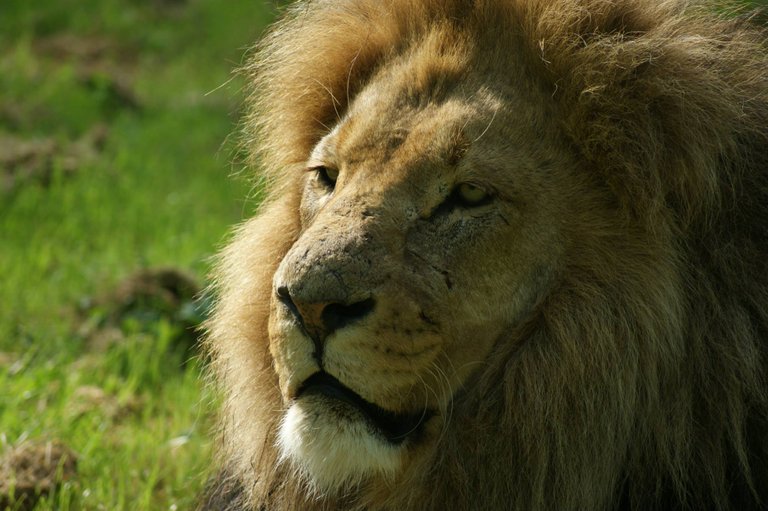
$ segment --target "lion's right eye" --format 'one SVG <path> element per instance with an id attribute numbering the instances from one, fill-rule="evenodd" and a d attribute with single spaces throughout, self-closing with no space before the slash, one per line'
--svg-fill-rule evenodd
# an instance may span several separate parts
<path id="1" fill-rule="evenodd" d="M 310 168 L 311 171 L 315 172 L 318 180 L 320 182 L 325 186 L 329 188 L 334 188 L 339 175 L 339 170 L 335 168 L 321 165 Z"/>

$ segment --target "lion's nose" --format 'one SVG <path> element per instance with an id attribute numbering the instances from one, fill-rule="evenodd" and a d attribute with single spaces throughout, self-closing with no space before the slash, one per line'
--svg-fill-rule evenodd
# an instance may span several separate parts
<path id="1" fill-rule="evenodd" d="M 299 320 L 304 328 L 316 343 L 321 343 L 335 331 L 364 318 L 373 310 L 375 303 L 374 298 L 370 298 L 348 304 L 331 300 L 325 301 L 313 301 L 305 300 L 290 291 L 287 285 L 277 287 L 276 294 L 279 299 Z"/>

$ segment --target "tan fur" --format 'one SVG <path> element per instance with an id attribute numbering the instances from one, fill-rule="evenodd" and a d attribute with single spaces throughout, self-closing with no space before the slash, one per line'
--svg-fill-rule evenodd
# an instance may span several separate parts
<path id="1" fill-rule="evenodd" d="M 253 83 L 245 141 L 270 193 L 258 216 L 242 225 L 222 255 L 217 276 L 218 302 L 208 328 L 214 373 L 226 396 L 222 417 L 224 472 L 208 504 L 258 510 L 453 510 L 760 509 L 768 504 L 766 358 L 768 335 L 768 59 L 764 35 L 741 17 L 681 1 L 553 0 L 319 0 L 295 4 L 258 47 L 245 70 Z M 394 447 L 377 436 L 350 406 L 297 395 L 304 381 L 321 367 L 366 400 L 390 411 L 430 413 L 419 434 Z M 326 303 L 361 303 L 370 296 L 376 302 L 372 312 L 326 337 L 320 361 L 311 323 Z M 474 184 L 493 195 L 488 204 L 439 209 L 460 183 Z M 278 286 L 289 288 L 309 326 L 302 327 L 276 295 Z M 334 167 L 340 175 L 333 190 L 320 184 L 316 166 Z"/>

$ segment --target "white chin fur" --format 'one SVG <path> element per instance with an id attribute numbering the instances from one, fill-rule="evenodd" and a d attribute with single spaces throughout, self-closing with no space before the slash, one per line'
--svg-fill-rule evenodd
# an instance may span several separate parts
<path id="1" fill-rule="evenodd" d="M 288 461 L 310 484 L 317 494 L 333 494 L 358 485 L 370 476 L 392 478 L 401 466 L 401 448 L 390 444 L 372 433 L 363 419 L 356 412 L 344 410 L 340 412 L 330 409 L 323 398 L 308 397 L 291 405 L 284 417 L 279 431 L 278 444 L 283 461 Z"/>

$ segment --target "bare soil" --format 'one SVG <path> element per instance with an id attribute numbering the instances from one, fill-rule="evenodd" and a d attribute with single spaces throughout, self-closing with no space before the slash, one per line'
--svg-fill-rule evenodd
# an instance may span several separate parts
<path id="1" fill-rule="evenodd" d="M 40 498 L 55 491 L 60 484 L 75 477 L 77 469 L 77 454 L 60 441 L 52 440 L 40 443 L 27 443 L 11 448 L 0 457 L 0 509 L 10 508 L 21 510 L 27 510 L 32 509 Z"/>

